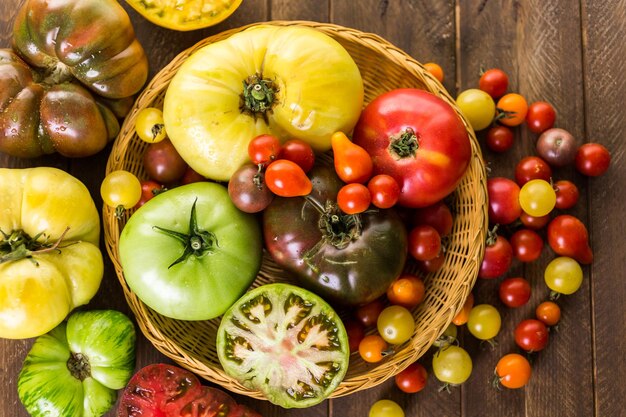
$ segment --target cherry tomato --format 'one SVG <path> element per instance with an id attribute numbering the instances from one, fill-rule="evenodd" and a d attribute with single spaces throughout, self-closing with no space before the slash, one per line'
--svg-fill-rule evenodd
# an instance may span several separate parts
<path id="1" fill-rule="evenodd" d="M 142 188 L 139 180 L 136 176 L 129 172 L 124 170 L 116 170 L 108 174 L 102 181 L 100 190 L 101 196 L 105 204 L 116 209 L 116 216 L 121 217 L 125 209 L 133 208 L 138 202 L 142 195 Z"/>
<path id="2" fill-rule="evenodd" d="M 395 382 L 397 387 L 402 391 L 406 393 L 416 393 L 424 389 L 426 385 L 428 375 L 426 369 L 419 362 L 414 362 L 395 376 Z"/>
<path id="3" fill-rule="evenodd" d="M 568 180 L 558 180 L 554 185 L 556 193 L 556 202 L 555 206 L 557 209 L 566 210 L 571 208 L 575 206 L 580 196 L 578 188 L 574 183 Z"/>
<path id="4" fill-rule="evenodd" d="M 360 146 L 354 143 L 342 132 L 335 132 L 331 138 L 331 143 L 333 152 L 335 169 L 341 180 L 347 183 L 366 183 L 370 178 L 373 171 L 373 163 L 371 158 L 367 151 Z"/>
<path id="5" fill-rule="evenodd" d="M 513 257 L 513 251 L 509 242 L 504 236 L 491 233 L 488 237 L 483 259 L 478 273 L 478 277 L 484 279 L 494 279 L 506 273 L 509 269 L 512 263 Z"/>
<path id="6" fill-rule="evenodd" d="M 410 311 L 406 308 L 399 305 L 393 305 L 383 309 L 378 318 L 377 323 L 378 332 L 385 341 L 391 344 L 400 344 L 405 342 L 410 339 L 413 334 L 415 327 L 415 321 Z"/>
<path id="7" fill-rule="evenodd" d="M 385 306 L 380 298 L 378 298 L 364 305 L 358 307 L 356 311 L 356 317 L 365 327 L 369 327 L 374 325 L 377 323 L 378 317 L 382 311 L 385 307 Z"/>
<path id="8" fill-rule="evenodd" d="M 544 216 L 536 217 L 537 216 L 532 216 L 524 212 L 522 212 L 520 216 L 520 220 L 523 225 L 528 228 L 534 230 L 539 230 L 546 226 L 549 222 L 551 218 L 549 214 Z"/>
<path id="9" fill-rule="evenodd" d="M 517 126 L 523 123 L 525 120 L 528 109 L 528 105 L 525 98 L 519 94 L 515 93 L 508 93 L 500 98 L 497 103 L 496 107 L 498 110 L 498 122 L 507 126 Z"/>
<path id="10" fill-rule="evenodd" d="M 552 105 L 543 101 L 538 101 L 530 104 L 526 117 L 526 122 L 529 129 L 530 130 L 535 133 L 541 133 L 553 127 L 556 117 L 556 113 Z"/>
<path id="11" fill-rule="evenodd" d="M 296 163 L 302 168 L 305 173 L 308 173 L 315 163 L 315 154 L 311 146 L 305 141 L 298 139 L 290 139 L 282 144 L 278 157 L 280 159 L 286 159 Z"/>
<path id="12" fill-rule="evenodd" d="M 549 335 L 548 329 L 544 323 L 535 319 L 527 319 L 519 323 L 514 332 L 516 344 L 522 349 L 528 352 L 535 352 L 543 350 L 547 346 Z"/>
<path id="13" fill-rule="evenodd" d="M 166 189 L 163 185 L 151 180 L 144 180 L 140 181 L 141 187 L 141 198 L 134 207 L 137 208 L 141 207 L 144 204 L 151 199 L 156 195 L 166 190 Z"/>
<path id="14" fill-rule="evenodd" d="M 474 305 L 474 298 L 473 293 L 470 293 L 464 303 L 461 309 L 452 321 L 453 324 L 457 326 L 461 326 L 467 323 L 468 317 L 469 319 L 469 314 Z"/>
<path id="15" fill-rule="evenodd" d="M 387 297 L 390 303 L 394 305 L 400 305 L 410 310 L 422 302 L 425 296 L 425 286 L 423 280 L 416 276 L 408 274 L 402 275 L 391 284 L 387 292 Z"/>
<path id="16" fill-rule="evenodd" d="M 508 178 L 500 177 L 494 177 L 487 180 L 488 198 L 489 202 L 488 213 L 489 219 L 492 224 L 499 224 L 503 225 L 512 223 L 520 217 L 522 210 L 519 201 L 519 196 L 520 188 L 518 184 Z"/>
<path id="17" fill-rule="evenodd" d="M 524 184 L 520 190 L 519 197 L 520 205 L 523 211 L 535 217 L 540 217 L 548 214 L 554 209 L 556 202 L 556 193 L 550 183 L 542 179 L 533 179 Z"/>
<path id="18" fill-rule="evenodd" d="M 400 196 L 401 190 L 397 182 L 392 176 L 384 174 L 379 174 L 371 178 L 368 183 L 367 187 L 370 193 L 372 202 L 376 207 L 384 209 L 392 207 L 397 203 Z"/>
<path id="19" fill-rule="evenodd" d="M 575 166 L 578 172 L 587 176 L 599 176 L 603 174 L 608 170 L 611 160 L 611 155 L 607 148 L 598 143 L 586 143 L 578 148 L 575 158 Z"/>
<path id="20" fill-rule="evenodd" d="M 562 256 L 554 259 L 546 266 L 544 273 L 544 279 L 549 289 L 558 294 L 570 295 L 577 291 L 581 286 L 583 279 L 583 271 L 577 261 L 569 257 Z"/>
<path id="21" fill-rule="evenodd" d="M 266 165 L 277 159 L 281 149 L 281 142 L 276 136 L 268 134 L 262 134 L 257 136 L 250 141 L 248 145 L 248 155 L 253 164 L 260 165 L 258 164 Z"/>
<path id="22" fill-rule="evenodd" d="M 265 182 L 265 177 L 263 172 L 259 170 L 259 166 L 252 163 L 246 163 L 235 171 L 228 183 L 228 193 L 231 200 L 238 209 L 247 213 L 257 213 L 267 208 L 273 200 L 274 196 Z"/>
<path id="23" fill-rule="evenodd" d="M 437 64 L 433 62 L 429 62 L 424 64 L 424 68 L 431 74 L 440 82 L 443 82 L 444 78 L 444 74 L 443 70 L 440 65 Z"/>
<path id="24" fill-rule="evenodd" d="M 535 156 L 528 156 L 520 160 L 516 166 L 515 173 L 515 178 L 516 182 L 520 187 L 529 181 L 535 179 L 541 179 L 549 182 L 552 176 L 552 170 L 548 164 L 548 163 L 539 157 Z"/>
<path id="25" fill-rule="evenodd" d="M 372 334 L 364 337 L 359 344 L 358 351 L 363 360 L 367 362 L 372 363 L 380 362 L 384 357 L 389 347 L 388 343 L 378 334 Z"/>
<path id="26" fill-rule="evenodd" d="M 414 259 L 421 261 L 429 260 L 434 258 L 441 252 L 441 237 L 434 227 L 427 225 L 420 225 L 415 227 L 409 232 L 408 241 L 409 252 Z"/>
<path id="27" fill-rule="evenodd" d="M 181 184 L 188 184 L 198 182 L 207 181 L 207 179 L 203 176 L 194 170 L 190 167 L 187 167 L 187 169 L 185 173 L 181 179 Z"/>
<path id="28" fill-rule="evenodd" d="M 346 330 L 348 337 L 348 341 L 350 352 L 355 352 L 359 350 L 359 345 L 365 336 L 365 328 L 362 323 L 354 319 L 349 319 L 344 321 L 344 326 Z"/>
<path id="29" fill-rule="evenodd" d="M 519 277 L 512 278 L 508 278 L 502 281 L 499 286 L 499 297 L 503 304 L 504 304 L 508 307 L 515 308 L 523 306 L 529 301 L 531 294 L 531 287 L 529 283 L 526 279 Z"/>
<path id="30" fill-rule="evenodd" d="M 512 248 L 514 257 L 521 262 L 532 262 L 538 259 L 542 252 L 544 244 L 540 235 L 534 231 L 529 229 L 519 229 L 510 237 L 509 242 Z"/>
<path id="31" fill-rule="evenodd" d="M 369 207 L 371 200 L 371 196 L 367 187 L 359 183 L 351 183 L 343 186 L 339 191 L 337 195 L 337 202 L 340 209 L 347 214 L 356 214 L 364 212 Z"/>
<path id="32" fill-rule="evenodd" d="M 285 159 L 281 159 L 271 162 L 267 167 L 265 173 L 265 182 L 268 188 L 275 194 L 282 197 L 291 197 L 308 195 L 312 190 L 312 183 L 300 166 L 293 162 Z"/>
<path id="33" fill-rule="evenodd" d="M 416 261 L 418 268 L 422 271 L 426 273 L 432 273 L 438 271 L 443 265 L 445 261 L 445 253 L 443 250 L 434 258 L 429 260 L 421 261 Z"/>
<path id="34" fill-rule="evenodd" d="M 412 219 L 413 226 L 424 225 L 429 225 L 436 229 L 440 236 L 443 237 L 451 233 L 453 225 L 453 217 L 449 207 L 442 201 L 423 208 L 415 209 Z"/>
<path id="35" fill-rule="evenodd" d="M 561 315 L 561 310 L 559 306 L 555 302 L 551 301 L 545 301 L 538 305 L 535 311 L 536 318 L 541 321 L 547 326 L 555 326 L 560 321 Z"/>
<path id="36" fill-rule="evenodd" d="M 463 383 L 470 377 L 472 370 L 472 361 L 470 356 L 462 347 L 452 345 L 439 350 L 433 355 L 432 364 L 433 372 L 438 380 L 446 384 L 455 385 L 459 385 Z"/>
<path id="37" fill-rule="evenodd" d="M 179 154 L 170 140 L 167 138 L 157 143 L 152 143 L 146 148 L 143 159 L 144 168 L 149 177 L 159 183 L 168 185 L 176 182 L 180 180 L 186 172 L 188 165 Z"/>
<path id="38" fill-rule="evenodd" d="M 505 72 L 498 68 L 494 68 L 486 71 L 482 74 L 479 80 L 479 86 L 480 90 L 487 92 L 491 97 L 495 99 L 501 97 L 506 93 L 508 86 L 508 77 Z"/>
<path id="39" fill-rule="evenodd" d="M 496 110 L 495 104 L 492 97 L 485 92 L 478 89 L 468 89 L 460 93 L 455 102 L 472 127 L 475 131 L 479 131 L 488 127 L 494 119 Z"/>
<path id="40" fill-rule="evenodd" d="M 376 402 L 371 407 L 369 412 L 368 417 L 405 417 L 405 414 L 402 408 L 396 402 L 387 399 L 383 399 Z"/>
<path id="41" fill-rule="evenodd" d="M 167 137 L 164 125 L 162 110 L 152 107 L 147 107 L 138 112 L 135 125 L 136 132 L 140 139 L 149 143 L 156 143 L 161 141 Z"/>
<path id="42" fill-rule="evenodd" d="M 589 245 L 588 234 L 586 227 L 580 220 L 571 215 L 563 214 L 552 219 L 548 225 L 547 232 L 547 240 L 549 245 L 556 254 L 573 258 L 583 264 L 590 264 L 593 260 L 593 253 Z"/>
<path id="43" fill-rule="evenodd" d="M 481 304 L 473 307 L 470 312 L 466 326 L 470 333 L 479 340 L 493 340 L 498 334 L 501 327 L 501 317 L 499 312 L 494 306 L 487 304 Z"/>
<path id="44" fill-rule="evenodd" d="M 507 388 L 512 389 L 522 388 L 529 382 L 531 375 L 531 367 L 529 361 L 522 355 L 515 353 L 504 355 L 498 362 L 495 369 L 495 373 L 499 384 Z"/>
<path id="45" fill-rule="evenodd" d="M 458 329 L 455 324 L 451 323 L 444 331 L 440 337 L 435 340 L 433 346 L 440 348 L 446 347 L 453 343 L 457 340 Z"/>
<path id="46" fill-rule="evenodd" d="M 513 132 L 509 127 L 497 125 L 492 127 L 487 131 L 486 138 L 486 146 L 491 150 L 495 152 L 500 153 L 504 152 L 508 150 L 513 146 L 514 140 L 514 136 Z"/>

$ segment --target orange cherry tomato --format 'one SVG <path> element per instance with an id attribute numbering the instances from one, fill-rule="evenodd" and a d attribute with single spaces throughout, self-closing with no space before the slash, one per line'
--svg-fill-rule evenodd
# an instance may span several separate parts
<path id="1" fill-rule="evenodd" d="M 331 144 L 333 152 L 335 169 L 340 179 L 347 183 L 364 183 L 368 181 L 372 175 L 373 169 L 373 163 L 371 157 L 364 148 L 354 143 L 342 132 L 335 132 L 331 138 Z"/>
<path id="2" fill-rule="evenodd" d="M 424 64 L 424 68 L 440 82 L 443 82 L 444 78 L 444 74 L 443 70 L 440 65 L 437 64 L 433 62 L 429 62 Z"/>
<path id="3" fill-rule="evenodd" d="M 535 311 L 536 317 L 541 321 L 547 326 L 555 326 L 560 321 L 561 315 L 561 309 L 555 302 L 551 301 L 545 301 L 538 305 Z"/>
<path id="4" fill-rule="evenodd" d="M 504 355 L 499 361 L 496 366 L 495 372 L 497 376 L 499 384 L 507 388 L 514 389 L 520 388 L 524 386 L 529 382 L 531 375 L 531 367 L 529 361 L 523 356 L 516 353 Z"/>
<path id="5" fill-rule="evenodd" d="M 381 336 L 377 334 L 372 334 L 364 337 L 359 344 L 359 353 L 362 358 L 367 362 L 371 363 L 375 363 L 381 361 L 384 357 L 388 348 L 388 344 Z"/>
<path id="6" fill-rule="evenodd" d="M 293 162 L 285 159 L 281 159 L 271 162 L 268 166 L 265 173 L 265 183 L 270 190 L 275 194 L 282 197 L 291 197 L 308 195 L 312 190 L 312 183 L 300 166 Z"/>
<path id="7" fill-rule="evenodd" d="M 471 311 L 474 305 L 474 298 L 473 293 L 470 293 L 464 304 L 462 308 L 457 315 L 452 321 L 453 324 L 460 326 L 466 324 L 469 318 L 470 311 Z"/>
<path id="8" fill-rule="evenodd" d="M 342 211 L 347 214 L 356 214 L 364 212 L 369 207 L 371 200 L 370 190 L 365 185 L 358 183 L 351 183 L 342 187 L 337 194 L 337 204 Z"/>
<path id="9" fill-rule="evenodd" d="M 501 97 L 497 102 L 498 120 L 501 124 L 508 126 L 518 126 L 524 122 L 528 111 L 528 104 L 525 98 L 519 94 L 515 93 L 510 93 Z"/>
<path id="10" fill-rule="evenodd" d="M 425 286 L 423 280 L 416 276 L 407 274 L 401 276 L 392 283 L 388 289 L 387 293 L 387 297 L 391 304 L 402 306 L 410 310 L 422 302 L 425 296 Z"/>

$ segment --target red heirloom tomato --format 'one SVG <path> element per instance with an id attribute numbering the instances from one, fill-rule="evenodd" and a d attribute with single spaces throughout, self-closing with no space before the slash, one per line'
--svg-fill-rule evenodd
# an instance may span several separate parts
<path id="1" fill-rule="evenodd" d="M 575 158 L 575 166 L 578 171 L 584 175 L 591 176 L 599 176 L 603 174 L 607 171 L 610 164 L 611 158 L 609 151 L 603 145 L 596 143 L 586 143 L 578 148 Z"/>
<path id="2" fill-rule="evenodd" d="M 388 174 L 395 178 L 401 189 L 399 204 L 408 207 L 424 207 L 435 203 L 451 193 L 460 181 L 468 166 L 471 156 L 471 149 L 468 134 L 460 118 L 451 106 L 440 98 L 426 91 L 415 89 L 397 89 L 378 96 L 364 109 L 354 130 L 353 141 L 362 147 L 371 155 L 374 166 L 374 174 Z"/>
<path id="3" fill-rule="evenodd" d="M 490 222 L 494 224 L 508 224 L 512 223 L 520 217 L 522 210 L 519 201 L 519 196 L 520 188 L 518 184 L 508 178 L 500 177 L 488 178 L 487 185 L 489 202 L 488 213 Z"/>
<path id="4" fill-rule="evenodd" d="M 508 240 L 503 236 L 490 233 L 490 235 L 487 239 L 487 243 L 483 259 L 479 270 L 478 277 L 485 279 L 491 279 L 496 278 L 506 273 L 512 264 L 513 254 L 512 248 Z"/>
<path id="5" fill-rule="evenodd" d="M 584 224 L 578 219 L 571 215 L 559 215 L 549 223 L 547 231 L 547 239 L 550 246 L 556 254 L 573 258 L 583 264 L 590 264 L 593 259 L 593 254 L 588 241 L 588 233 Z"/>

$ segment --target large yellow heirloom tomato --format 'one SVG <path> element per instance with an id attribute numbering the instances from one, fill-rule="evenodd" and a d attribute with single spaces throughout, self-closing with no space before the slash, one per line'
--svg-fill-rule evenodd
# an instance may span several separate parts
<path id="1" fill-rule="evenodd" d="M 164 115 L 165 129 L 172 142 L 185 161 L 200 174 L 215 180 L 228 180 L 237 168 L 247 161 L 247 144 L 258 134 L 271 133 L 282 139 L 297 138 L 307 141 L 317 152 L 330 149 L 330 137 L 335 131 L 351 132 L 358 119 L 363 103 L 363 82 L 357 65 L 348 53 L 337 41 L 315 29 L 298 26 L 286 26 L 258 25 L 206 46 L 193 53 L 179 69 L 168 87 L 164 101 Z"/>
<path id="2" fill-rule="evenodd" d="M 87 188 L 77 179 L 62 170 L 46 167 L 25 169 L 0 168 L 0 337 L 13 339 L 34 337 L 44 334 L 56 326 L 76 307 L 87 303 L 97 293 L 103 274 L 103 261 L 99 246 L 100 221 L 98 212 Z"/>

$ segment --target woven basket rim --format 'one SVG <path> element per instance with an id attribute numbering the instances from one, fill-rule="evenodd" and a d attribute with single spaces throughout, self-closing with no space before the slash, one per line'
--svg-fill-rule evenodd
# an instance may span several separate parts
<path id="1" fill-rule="evenodd" d="M 161 81 L 172 77 L 180 63 L 199 48 L 255 26 L 263 25 L 286 26 L 303 26 L 312 28 L 362 44 L 371 49 L 377 50 L 406 69 L 412 74 L 419 74 L 427 89 L 445 100 L 454 108 L 466 127 L 472 147 L 472 157 L 468 171 L 476 172 L 477 177 L 476 212 L 476 232 L 467 237 L 472 250 L 464 261 L 465 279 L 453 288 L 453 295 L 445 300 L 446 309 L 437 310 L 438 325 L 421 335 L 419 345 L 415 342 L 418 337 L 414 337 L 402 346 L 390 359 L 374 365 L 366 374 L 346 377 L 329 398 L 343 396 L 378 385 L 407 367 L 425 353 L 450 323 L 460 309 L 475 283 L 483 251 L 487 227 L 487 211 L 486 172 L 480 149 L 474 133 L 465 117 L 461 114 L 452 98 L 442 85 L 419 62 L 397 47 L 377 34 L 365 32 L 331 23 L 325 23 L 303 20 L 276 20 L 250 24 L 226 30 L 208 37 L 181 52 L 153 77 L 136 100 L 122 127 L 111 152 L 106 169 L 107 174 L 114 170 L 123 169 L 127 146 L 133 138 L 136 115 L 139 110 L 150 105 L 169 83 Z M 124 220 L 120 222 L 114 217 L 114 211 L 105 205 L 103 209 L 105 244 L 128 304 L 134 314 L 140 330 L 155 348 L 181 366 L 233 392 L 259 399 L 266 399 L 261 392 L 249 390 L 229 376 L 218 366 L 207 365 L 182 349 L 149 319 L 154 313 L 131 291 L 125 280 L 117 249 L 117 243 Z"/>

